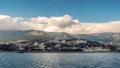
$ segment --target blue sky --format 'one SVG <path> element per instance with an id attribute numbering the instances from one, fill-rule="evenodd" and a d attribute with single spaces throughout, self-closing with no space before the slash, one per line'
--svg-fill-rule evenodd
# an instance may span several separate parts
<path id="1" fill-rule="evenodd" d="M 73 17 L 74 18 L 78 19 L 83 22 L 104 22 L 115 21 L 119 21 L 120 19 L 120 0 L 0 0 L 0 15 L 9 15 L 15 17 L 23 17 L 27 18 L 41 16 L 51 17 L 52 16 L 59 16 L 67 14 Z"/>

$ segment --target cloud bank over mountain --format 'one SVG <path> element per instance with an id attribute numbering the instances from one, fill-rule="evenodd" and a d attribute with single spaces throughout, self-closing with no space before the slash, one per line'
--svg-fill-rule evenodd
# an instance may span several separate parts
<path id="1" fill-rule="evenodd" d="M 20 17 L 13 17 L 6 15 L 0 15 L 0 30 L 40 30 L 52 32 L 65 32 L 75 34 L 80 34 L 78 33 L 85 34 L 96 33 L 111 32 L 120 32 L 120 21 L 115 21 L 109 22 L 99 23 L 95 22 L 97 23 L 88 22 L 90 23 L 86 22 L 88 23 L 84 22 L 80 22 L 78 19 L 74 19 L 69 15 L 65 15 L 58 17 L 48 17 L 40 16 L 32 18 L 27 19 Z"/>

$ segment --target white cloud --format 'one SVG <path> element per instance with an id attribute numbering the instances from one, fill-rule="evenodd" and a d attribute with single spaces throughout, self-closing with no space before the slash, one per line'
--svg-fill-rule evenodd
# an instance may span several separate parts
<path id="1" fill-rule="evenodd" d="M 0 30 L 20 30 L 25 28 L 23 27 L 22 26 L 19 22 L 19 20 L 23 19 L 20 17 L 13 18 L 10 16 L 4 15 L 0 15 Z"/>
<path id="2" fill-rule="evenodd" d="M 110 32 L 120 32 L 119 28 L 120 29 L 119 25 L 120 27 L 120 21 L 116 21 L 101 23 L 94 23 L 90 22 L 92 23 L 80 22 L 79 20 L 75 19 L 73 19 L 70 15 L 66 15 L 58 17 L 43 17 L 39 16 L 35 18 L 30 18 L 27 20 L 23 19 L 25 18 L 19 17 L 13 18 L 13 17 L 5 15 L 0 15 L 0 30 L 32 30 L 30 29 L 35 30 L 41 30 L 45 31 L 58 32 L 64 32 L 76 34 L 77 33 L 87 34 L 88 33 L 95 33 Z"/>

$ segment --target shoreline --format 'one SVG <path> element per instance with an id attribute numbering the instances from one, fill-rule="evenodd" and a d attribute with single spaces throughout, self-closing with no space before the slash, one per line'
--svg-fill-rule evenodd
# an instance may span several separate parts
<path id="1" fill-rule="evenodd" d="M 70 51 L 66 52 L 60 51 L 0 51 L 0 53 L 120 53 L 120 52 L 110 51 L 98 51 L 90 52 L 86 52 L 82 51 L 84 52 L 78 51 L 74 52 Z"/>

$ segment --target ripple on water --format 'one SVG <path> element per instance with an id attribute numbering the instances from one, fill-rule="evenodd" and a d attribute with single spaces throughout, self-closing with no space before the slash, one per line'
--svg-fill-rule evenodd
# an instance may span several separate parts
<path id="1" fill-rule="evenodd" d="M 0 53 L 0 68 L 120 68 L 120 54 L 118 53 L 26 53 L 22 54 L 16 53 Z"/>

